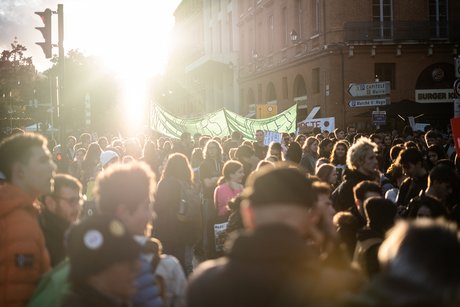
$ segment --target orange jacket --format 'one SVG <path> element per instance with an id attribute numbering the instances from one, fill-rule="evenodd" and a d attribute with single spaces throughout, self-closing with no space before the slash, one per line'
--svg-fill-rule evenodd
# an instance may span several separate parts
<path id="1" fill-rule="evenodd" d="M 50 260 L 46 247 L 44 238 L 37 220 L 37 211 L 34 207 L 32 199 L 20 189 L 8 184 L 0 186 L 0 306 L 7 307 L 25 306 L 32 295 L 42 274 L 46 272 L 50 269 Z"/>

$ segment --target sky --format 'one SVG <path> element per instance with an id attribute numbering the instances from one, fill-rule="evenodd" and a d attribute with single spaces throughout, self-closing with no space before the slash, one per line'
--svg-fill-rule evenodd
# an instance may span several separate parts
<path id="1" fill-rule="evenodd" d="M 46 59 L 40 46 L 34 43 L 44 41 L 41 32 L 34 28 L 43 26 L 41 17 L 33 13 L 49 8 L 53 11 L 57 11 L 57 4 L 63 4 L 64 12 L 64 45 L 65 53 L 72 49 L 77 49 L 87 56 L 96 56 L 119 81 L 122 88 L 122 95 L 121 99 L 124 117 L 124 124 L 134 131 L 142 129 L 146 104 L 150 102 L 148 91 L 150 77 L 161 75 L 167 65 L 168 53 L 173 43 L 172 31 L 174 26 L 174 20 L 173 13 L 181 0 L 131 0 L 127 1 L 113 0 L 0 0 L 0 51 L 12 49 L 10 45 L 16 36 L 19 44 L 24 45 L 27 49 L 25 56 L 32 56 L 32 60 L 37 70 L 42 72 L 51 67 L 50 60 Z M 57 44 L 58 36 L 58 19 L 57 14 L 53 14 L 52 21 L 53 43 Z M 53 48 L 53 54 L 58 54 L 58 48 Z"/>
<path id="2" fill-rule="evenodd" d="M 42 26 L 42 21 L 35 11 L 44 11 L 47 7 L 56 12 L 58 3 L 64 5 L 64 27 L 65 31 L 64 44 L 65 52 L 74 49 L 78 49 L 86 55 L 98 56 L 117 74 L 128 74 L 141 71 L 144 75 L 155 75 L 161 73 L 167 61 L 169 47 L 171 43 L 171 32 L 174 25 L 173 12 L 181 0 L 133 0 L 127 1 L 111 0 L 0 0 L 0 50 L 10 49 L 10 45 L 16 36 L 19 43 L 27 47 L 26 56 L 31 56 L 38 71 L 43 71 L 51 66 L 49 60 L 45 58 L 41 48 L 34 43 L 43 41 L 42 34 L 34 28 Z M 53 31 L 53 43 L 57 43 L 57 15 L 53 15 L 52 19 Z M 53 54 L 58 52 L 58 48 L 53 48 Z"/>

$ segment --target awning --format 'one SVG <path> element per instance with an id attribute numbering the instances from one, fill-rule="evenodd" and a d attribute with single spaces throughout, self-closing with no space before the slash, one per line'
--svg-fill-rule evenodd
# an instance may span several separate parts
<path id="1" fill-rule="evenodd" d="M 397 102 L 393 102 L 389 105 L 378 107 L 382 111 L 387 111 L 387 118 L 395 118 L 399 115 L 405 118 L 409 116 L 417 116 L 423 114 L 423 120 L 431 120 L 448 119 L 453 117 L 453 103 L 418 103 L 407 99 Z M 375 108 L 370 108 L 366 110 L 353 116 L 356 117 L 371 117 L 373 111 L 375 111 Z"/>

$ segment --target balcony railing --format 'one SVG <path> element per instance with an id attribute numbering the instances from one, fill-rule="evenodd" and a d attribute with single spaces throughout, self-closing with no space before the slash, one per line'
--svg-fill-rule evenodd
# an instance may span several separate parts
<path id="1" fill-rule="evenodd" d="M 364 41 L 362 42 L 377 41 L 383 41 L 387 40 L 394 41 L 417 41 L 440 40 L 449 40 L 454 41 L 460 39 L 460 32 L 453 30 L 459 28 L 460 24 L 459 22 L 452 23 L 444 22 L 414 21 L 390 21 L 388 22 L 347 22 L 344 27 L 345 31 L 345 41 L 349 42 Z"/>

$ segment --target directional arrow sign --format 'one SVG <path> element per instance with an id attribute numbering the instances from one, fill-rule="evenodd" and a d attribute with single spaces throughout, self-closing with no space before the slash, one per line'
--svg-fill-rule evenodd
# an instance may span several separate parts
<path id="1" fill-rule="evenodd" d="M 385 95 L 389 94 L 391 89 L 390 83 L 389 81 L 385 81 L 383 82 L 378 82 L 366 84 L 359 84 L 351 83 L 349 86 L 348 91 L 351 96 L 355 97 L 368 96 Z"/>
<path id="2" fill-rule="evenodd" d="M 353 108 L 358 107 L 368 107 L 381 106 L 390 104 L 390 102 L 389 98 L 382 98 L 380 99 L 375 99 L 357 100 L 353 100 L 349 101 L 349 106 Z"/>

